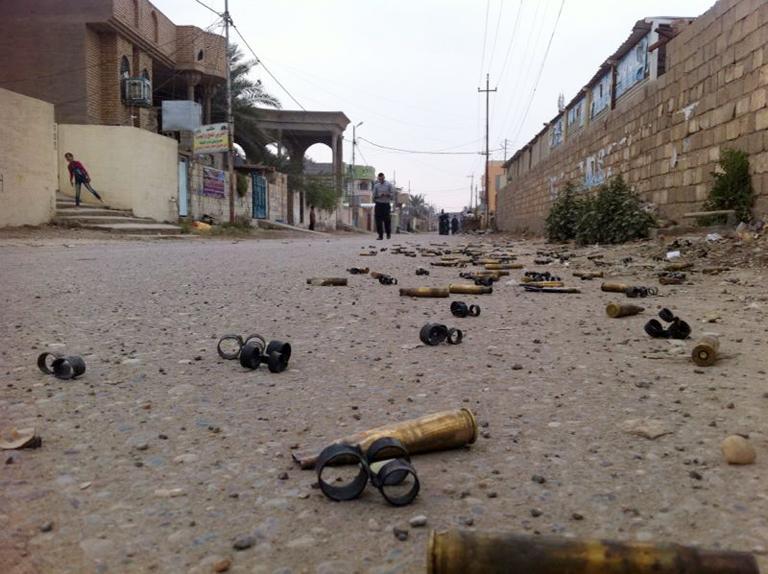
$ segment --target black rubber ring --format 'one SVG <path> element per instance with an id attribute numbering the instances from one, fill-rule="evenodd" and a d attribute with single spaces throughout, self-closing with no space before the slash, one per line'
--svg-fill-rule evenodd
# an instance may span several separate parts
<path id="1" fill-rule="evenodd" d="M 683 340 L 688 338 L 691 333 L 691 328 L 688 323 L 678 318 L 676 318 L 671 324 L 668 329 L 668 333 L 670 338 Z"/>
<path id="2" fill-rule="evenodd" d="M 274 373 L 278 373 L 283 372 L 287 367 L 288 363 L 288 359 L 284 354 L 274 351 L 267 355 L 267 365 L 270 372 Z"/>
<path id="3" fill-rule="evenodd" d="M 59 357 L 53 361 L 51 366 L 55 377 L 62 380 L 68 380 L 76 378 L 84 373 L 86 369 L 85 363 L 81 357 L 77 356 L 68 356 L 66 357 Z"/>
<path id="4" fill-rule="evenodd" d="M 664 308 L 660 310 L 658 314 L 661 319 L 667 322 L 673 322 L 675 319 L 675 317 L 671 310 L 667 309 L 668 308 Z"/>
<path id="5" fill-rule="evenodd" d="M 368 465 L 359 447 L 343 444 L 332 444 L 324 449 L 319 455 L 315 465 L 319 487 L 324 495 L 333 500 L 338 501 L 352 500 L 359 497 L 365 489 L 370 476 Z M 336 463 L 342 464 L 351 460 L 360 466 L 360 473 L 349 483 L 339 486 L 327 483 L 321 478 L 324 467 Z"/>
<path id="6" fill-rule="evenodd" d="M 460 329 L 456 328 L 452 328 L 448 330 L 447 341 L 448 343 L 453 345 L 460 344 L 463 338 L 463 333 Z"/>
<path id="7" fill-rule="evenodd" d="M 245 343 L 241 349 L 239 356 L 240 364 L 244 367 L 252 370 L 257 369 L 262 361 L 264 348 L 261 341 L 256 339 L 251 339 Z"/>
<path id="8" fill-rule="evenodd" d="M 232 360 L 237 359 L 240 353 L 242 347 L 244 343 L 243 338 L 239 335 L 233 334 L 229 334 L 221 337 L 218 342 L 217 347 L 217 352 L 220 357 L 227 360 Z M 238 343 L 238 347 L 236 352 L 231 353 L 227 353 L 222 350 L 221 346 L 223 342 L 229 340 L 233 340 Z"/>
<path id="9" fill-rule="evenodd" d="M 283 355 L 286 365 L 292 354 L 292 348 L 290 343 L 284 342 L 278 340 L 274 340 L 269 342 L 265 349 L 264 354 L 268 356 L 273 352 L 276 352 Z"/>
<path id="10" fill-rule="evenodd" d="M 473 304 L 469 306 L 469 315 L 475 317 L 479 316 L 481 311 L 479 306 L 475 304 Z"/>
<path id="11" fill-rule="evenodd" d="M 455 301 L 451 303 L 450 308 L 451 313 L 455 316 L 461 318 L 467 317 L 469 314 L 469 309 L 466 303 L 462 301 Z"/>
<path id="12" fill-rule="evenodd" d="M 262 347 L 266 347 L 267 346 L 267 342 L 265 338 L 259 334 L 251 334 L 244 338 L 244 344 L 254 339 L 261 341 L 262 345 Z"/>
<path id="13" fill-rule="evenodd" d="M 410 461 L 410 457 L 408 452 L 402 442 L 395 438 L 389 437 L 383 437 L 373 442 L 368 448 L 366 452 L 366 460 L 369 466 L 373 463 L 379 460 L 394 459 L 401 458 Z"/>
<path id="14" fill-rule="evenodd" d="M 655 319 L 650 319 L 644 327 L 645 332 L 650 336 L 654 338 L 668 338 L 669 334 L 667 330 L 665 330 L 661 323 Z"/>
<path id="15" fill-rule="evenodd" d="M 378 472 L 376 486 L 388 503 L 394 506 L 404 506 L 413 502 L 420 490 L 420 484 L 417 473 L 411 464 L 407 461 L 403 459 L 397 459 L 386 463 Z M 395 496 L 388 492 L 387 487 L 401 484 L 409 474 L 413 477 L 414 482 L 412 487 L 408 492 L 400 496 Z"/>
<path id="16" fill-rule="evenodd" d="M 44 352 L 39 355 L 37 361 L 37 365 L 40 370 L 45 374 L 52 375 L 54 372 L 51 367 L 48 366 L 47 362 L 48 356 L 53 357 L 53 360 L 55 360 L 62 357 L 62 355 L 57 353 L 48 352 Z"/>
<path id="17" fill-rule="evenodd" d="M 434 323 L 427 323 L 422 328 L 420 332 L 420 340 L 427 345 L 434 346 L 439 344 L 448 338 L 448 330 L 445 325 Z"/>

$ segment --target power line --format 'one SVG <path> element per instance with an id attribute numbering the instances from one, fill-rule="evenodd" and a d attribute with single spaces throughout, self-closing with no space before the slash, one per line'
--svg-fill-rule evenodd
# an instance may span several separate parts
<path id="1" fill-rule="evenodd" d="M 195 2 L 204 7 L 208 10 L 220 17 L 223 17 L 223 14 L 220 13 L 205 3 L 200 0 L 194 0 Z"/>
<path id="2" fill-rule="evenodd" d="M 479 84 L 484 69 L 486 48 L 489 14 L 490 4 L 490 0 L 486 0 L 486 7 L 485 22 L 483 38 L 483 44 L 481 57 L 480 74 L 480 78 L 478 81 Z"/>
<path id="3" fill-rule="evenodd" d="M 500 0 L 500 4 L 499 13 L 497 20 L 493 43 L 492 46 L 491 55 L 488 66 L 488 73 L 492 70 L 493 61 L 494 59 L 497 42 L 499 30 L 503 12 L 504 6 L 504 0 Z"/>
<path id="4" fill-rule="evenodd" d="M 396 152 L 415 154 L 436 155 L 476 155 L 482 152 L 443 151 L 439 150 L 430 151 L 422 150 L 411 150 L 378 144 L 362 137 L 356 139 L 364 141 L 373 146 L 383 149 Z"/>
<path id="5" fill-rule="evenodd" d="M 293 101 L 297 105 L 304 111 L 306 111 L 306 109 L 291 93 L 271 72 L 263 61 L 258 57 L 253 49 L 241 33 L 233 21 L 232 26 L 244 44 L 253 55 L 256 60 L 257 64 L 261 64 L 261 65 L 267 73 Z"/>
<path id="6" fill-rule="evenodd" d="M 505 56 L 500 73 L 498 77 L 498 83 L 500 84 L 503 79 L 511 49 L 517 36 L 516 36 L 520 15 L 522 11 L 523 0 L 520 0 L 519 4 L 512 30 L 512 34 L 510 40 Z"/>
<path id="7" fill-rule="evenodd" d="M 539 69 L 533 89 L 524 114 L 520 123 L 518 130 L 515 135 L 514 141 L 516 141 L 522 129 L 529 112 L 534 99 L 537 88 L 549 53 L 564 6 L 566 0 L 561 0 L 561 4 L 547 45 L 541 65 Z"/>

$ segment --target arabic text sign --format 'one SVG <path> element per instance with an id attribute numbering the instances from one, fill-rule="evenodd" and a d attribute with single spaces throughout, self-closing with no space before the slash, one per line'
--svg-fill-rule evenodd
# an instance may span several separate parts
<path id="1" fill-rule="evenodd" d="M 220 198 L 225 198 L 225 172 L 214 168 L 203 167 L 203 186 L 202 191 L 203 195 Z"/>
<path id="2" fill-rule="evenodd" d="M 226 123 L 221 123 L 217 124 L 210 124 L 204 125 L 194 131 L 193 150 L 195 154 L 202 154 L 227 152 L 229 148 L 228 131 L 228 127 Z"/>

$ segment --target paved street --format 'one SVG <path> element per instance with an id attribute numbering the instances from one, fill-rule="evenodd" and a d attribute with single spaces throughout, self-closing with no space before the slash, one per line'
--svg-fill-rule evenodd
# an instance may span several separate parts
<path id="1" fill-rule="evenodd" d="M 44 441 L 40 449 L 2 451 L 0 473 L 0 571 L 14 573 L 213 572 L 214 564 L 228 558 L 235 573 L 422 572 L 429 529 L 452 527 L 680 543 L 757 552 L 764 568 L 768 544 L 768 404 L 764 270 L 737 269 L 723 276 L 694 275 L 691 284 L 661 288 L 661 297 L 640 301 L 648 309 L 639 316 L 613 320 L 605 317 L 604 305 L 619 296 L 599 291 L 599 281 L 581 282 L 559 263 L 546 268 L 584 291 L 579 296 L 526 293 L 502 280 L 491 295 L 427 299 L 400 298 L 397 286 L 382 286 L 368 276 L 349 276 L 345 268 L 362 265 L 398 277 L 401 286 L 444 285 L 457 278 L 458 269 L 432 267 L 430 277 L 415 277 L 414 269 L 430 260 L 383 253 L 360 258 L 361 247 L 384 245 L 364 235 L 329 239 L 130 241 L 0 241 L 1 348 L 0 429 L 35 425 Z M 292 449 L 310 447 L 356 431 L 441 410 L 468 407 L 476 413 L 482 434 L 470 448 L 413 457 L 423 487 L 413 506 L 390 508 L 372 487 L 358 500 L 334 504 L 313 487 L 315 473 L 301 470 L 291 461 Z M 710 369 L 695 368 L 671 341 L 647 338 L 642 325 L 665 305 L 690 322 L 696 334 L 717 331 L 726 357 Z M 249 371 L 216 355 L 216 341 L 224 333 L 254 333 L 291 342 L 294 352 L 287 372 Z M 34 360 L 44 350 L 81 354 L 88 364 L 84 377 L 63 382 L 38 371 Z M 634 264 L 612 267 L 611 278 L 657 285 L 643 255 L 656 248 L 648 244 L 604 251 L 608 262 L 633 254 Z M 727 466 L 719 450 L 720 440 L 732 433 L 747 433 L 758 454 L 754 466 Z M 431 318 L 466 331 L 460 346 L 419 346 L 418 329 Z M 646 417 L 656 420 L 670 433 L 652 440 L 625 432 L 627 421 Z M 452 318 L 448 302 L 459 299 L 482 306 L 479 318 Z M 309 287 L 304 280 L 313 276 L 348 276 L 349 287 Z M 513 249 L 527 265 L 544 245 L 517 241 Z M 444 240 L 436 235 L 398 237 L 394 242 L 428 243 Z M 409 527 L 410 517 L 425 514 L 427 527 Z M 392 535 L 394 526 L 410 531 L 404 542 Z M 573 259 L 572 267 L 592 268 L 586 258 Z M 446 238 L 453 246 L 480 239 Z M 250 543 L 245 550 L 232 549 L 238 538 Z"/>

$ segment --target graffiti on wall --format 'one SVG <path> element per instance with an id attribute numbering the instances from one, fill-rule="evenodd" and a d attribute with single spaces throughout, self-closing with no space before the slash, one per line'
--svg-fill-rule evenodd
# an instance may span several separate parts
<path id="1" fill-rule="evenodd" d="M 555 147 L 559 145 L 563 142 L 564 135 L 563 130 L 563 116 L 561 115 L 551 126 L 549 133 L 550 133 L 550 148 Z"/>
<path id="2" fill-rule="evenodd" d="M 567 117 L 567 124 L 569 128 L 577 129 L 584 126 L 584 99 L 582 98 L 573 106 L 568 110 Z"/>
<path id="3" fill-rule="evenodd" d="M 606 73 L 592 89 L 592 98 L 590 116 L 594 117 L 610 105 L 611 97 L 611 73 Z"/>

